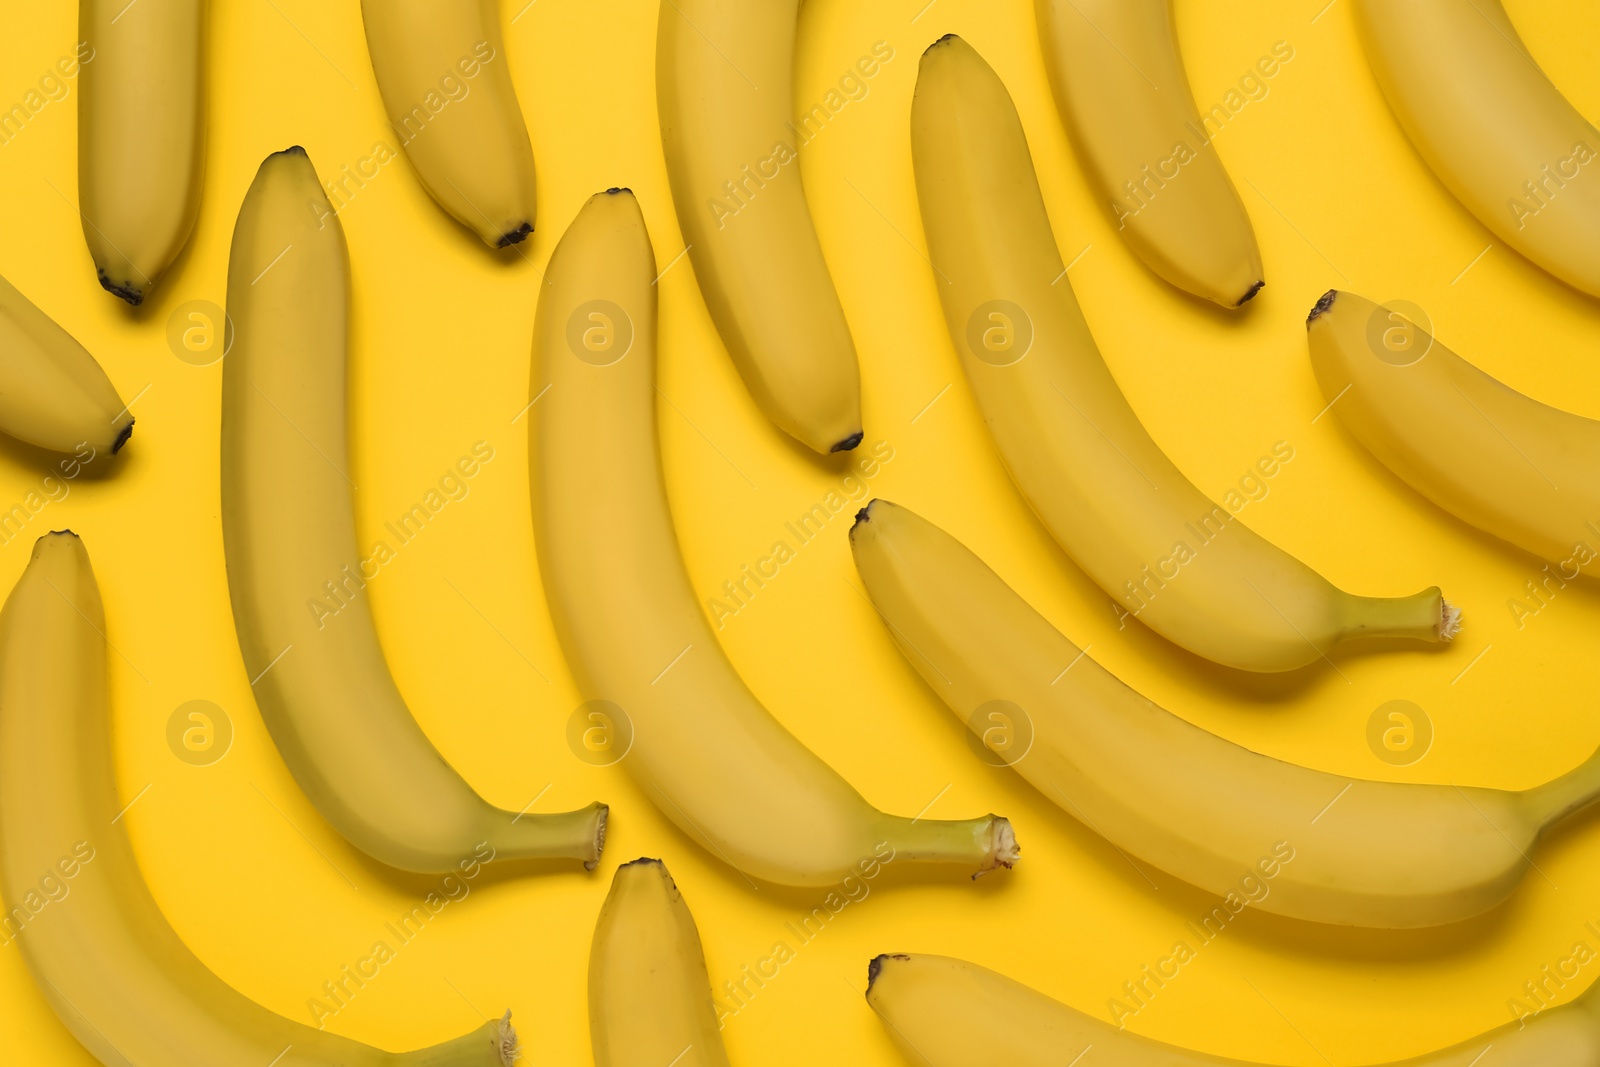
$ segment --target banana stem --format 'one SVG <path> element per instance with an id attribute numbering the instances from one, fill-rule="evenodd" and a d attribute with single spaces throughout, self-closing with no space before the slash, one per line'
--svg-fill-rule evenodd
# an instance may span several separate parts
<path id="1" fill-rule="evenodd" d="M 991 814 L 977 819 L 948 821 L 913 819 L 883 814 L 878 825 L 879 839 L 893 849 L 893 860 L 884 862 L 947 863 L 977 866 L 973 878 L 998 867 L 1010 868 L 1018 861 L 1020 851 L 1008 819 Z"/>
<path id="2" fill-rule="evenodd" d="M 1436 643 L 1449 642 L 1460 628 L 1460 611 L 1443 598 L 1437 586 L 1407 597 L 1389 598 L 1350 596 L 1346 603 L 1344 637 L 1390 637 L 1414 639 Z"/>
<path id="3" fill-rule="evenodd" d="M 582 860 L 586 869 L 593 870 L 598 863 L 604 844 L 609 806 L 597 802 L 578 810 L 560 813 L 515 813 L 499 809 L 485 835 L 486 842 L 493 848 L 495 861 L 536 858 L 564 858 Z"/>
<path id="4" fill-rule="evenodd" d="M 1546 829 L 1600 801 L 1600 750 L 1569 772 L 1523 794 L 1541 830 Z"/>
<path id="5" fill-rule="evenodd" d="M 516 1061 L 520 1048 L 516 1033 L 511 1025 L 509 1010 L 501 1020 L 491 1020 L 478 1029 L 459 1038 L 431 1047 L 411 1052 L 394 1054 L 390 1061 L 395 1067 L 508 1067 Z"/>

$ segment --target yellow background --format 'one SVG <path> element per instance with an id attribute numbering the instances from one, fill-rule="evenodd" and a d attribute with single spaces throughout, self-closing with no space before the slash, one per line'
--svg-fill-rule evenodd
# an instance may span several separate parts
<path id="1" fill-rule="evenodd" d="M 1519 631 L 1507 606 L 1540 564 L 1453 521 L 1394 480 L 1327 416 L 1304 351 L 1303 315 L 1329 286 L 1424 306 L 1443 342 L 1518 389 L 1569 410 L 1600 417 L 1600 309 L 1496 243 L 1427 172 L 1393 121 L 1362 59 L 1345 0 L 1178 0 L 1178 30 L 1196 99 L 1205 111 L 1281 39 L 1295 55 L 1217 139 L 1263 244 L 1269 287 L 1239 316 L 1204 307 L 1155 280 L 1129 253 L 1091 199 L 1054 112 L 1028 2 L 1007 0 L 808 0 L 802 19 L 796 102 L 809 108 L 879 39 L 896 55 L 804 154 L 803 171 L 823 242 L 861 353 L 867 436 L 896 450 L 870 488 L 945 525 L 1108 668 L 1176 713 L 1259 751 L 1350 776 L 1524 787 L 1569 769 L 1599 744 L 1596 587 L 1570 585 Z M 390 164 L 341 212 L 354 263 L 352 450 L 363 543 L 419 498 L 475 440 L 491 442 L 497 458 L 369 587 L 386 651 L 413 712 L 443 753 L 493 802 L 518 810 L 549 784 L 535 811 L 609 800 L 615 821 L 600 871 L 482 877 L 328 1024 L 338 1032 L 396 1050 L 437 1042 L 511 1006 L 531 1063 L 588 1063 L 584 981 L 591 926 L 616 863 L 645 853 L 665 858 L 698 918 L 714 983 L 763 958 L 822 894 L 752 887 L 688 843 L 616 768 L 586 767 L 566 747 L 564 725 L 577 702 L 540 593 L 529 521 L 523 407 L 537 269 L 588 194 L 623 183 L 638 192 L 663 266 L 683 248 L 668 196 L 652 95 L 657 0 L 509 1 L 505 44 L 540 166 L 538 233 L 516 252 L 494 256 L 432 204 L 403 160 Z M 78 484 L 0 551 L 0 586 L 16 580 L 35 535 L 69 524 L 86 537 L 107 601 L 119 781 L 132 839 L 157 899 L 194 951 L 232 985 L 278 1012 L 310 1022 L 306 1002 L 433 884 L 377 868 L 341 841 L 305 801 L 264 733 L 239 659 L 226 595 L 216 487 L 220 369 L 178 361 L 165 343 L 166 318 L 184 300 L 221 301 L 234 214 L 262 156 L 301 143 L 326 179 L 388 134 L 353 0 L 229 0 L 214 5 L 205 205 L 190 246 L 144 310 L 134 313 L 98 289 L 75 209 L 76 94 L 44 108 L 0 154 L 1 272 L 96 353 L 139 419 L 115 478 Z M 1466 611 L 1466 630 L 1447 652 L 1348 653 L 1293 677 L 1243 678 L 1203 664 L 1135 626 L 1120 631 L 1106 599 L 1062 556 L 1007 482 L 942 329 L 909 169 L 908 111 L 921 49 L 951 30 L 967 37 L 1002 74 L 1022 113 L 1065 259 L 1090 246 L 1070 276 L 1108 362 L 1155 438 L 1202 489 L 1218 497 L 1279 439 L 1297 452 L 1243 521 L 1352 591 L 1399 595 L 1436 582 Z M 1018 870 L 973 884 L 886 873 L 725 1026 L 735 1064 L 899 1063 L 861 994 L 871 955 L 908 949 L 968 956 L 1103 1018 L 1108 1000 L 1212 905 L 1206 895 L 1122 857 L 1007 771 L 974 760 L 958 723 L 898 656 L 857 588 L 841 516 L 721 631 L 731 657 L 772 712 L 883 809 L 956 818 L 992 810 L 1011 816 L 1026 852 Z M 1315 928 L 1248 911 L 1129 1023 L 1138 1033 L 1234 1057 L 1288 1064 L 1362 1063 L 1418 1054 L 1510 1020 L 1505 1002 L 1600 920 L 1600 828 L 1589 822 L 1547 841 L 1521 891 L 1488 917 L 1447 929 L 1395 934 Z M 841 480 L 842 470 L 782 440 L 750 402 L 716 338 L 686 259 L 662 278 L 662 436 L 673 506 L 692 579 L 707 598 Z M 1583 113 L 1600 117 L 1600 6 L 1507 0 L 1528 47 Z M 0 952 L 0 1059 L 65 1064 L 89 1062 L 36 993 L 14 945 Z M 0 41 L 0 103 L 20 98 L 76 41 L 73 4 L 15 5 Z M 1390 698 L 1416 701 L 1436 725 L 1433 750 L 1408 769 L 1385 765 L 1366 746 L 1367 717 Z M 189 699 L 216 701 L 237 728 L 232 751 L 210 768 L 182 764 L 166 746 L 167 717 Z M 0 444 L 0 507 L 37 487 L 48 457 Z M 1564 997 L 1600 975 L 1592 962 Z"/>

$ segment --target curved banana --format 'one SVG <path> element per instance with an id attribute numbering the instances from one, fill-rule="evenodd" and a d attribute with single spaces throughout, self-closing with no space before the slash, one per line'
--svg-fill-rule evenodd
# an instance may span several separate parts
<path id="1" fill-rule="evenodd" d="M 1454 635 L 1459 617 L 1434 588 L 1398 600 L 1352 596 L 1253 532 L 1196 488 L 1149 437 L 1103 361 L 1072 292 L 1054 240 L 1019 118 L 1000 78 L 968 44 L 952 35 L 931 46 L 923 58 L 911 116 L 915 173 L 932 263 L 944 279 L 939 288 L 950 334 L 1005 465 L 1023 495 L 1067 553 L 1118 605 L 1169 640 L 1215 662 L 1250 671 L 1286 671 L 1314 663 L 1345 638 L 1386 636 L 1440 643 Z"/>
<path id="2" fill-rule="evenodd" d="M 695 921 L 665 865 L 658 859 L 642 858 L 619 866 L 597 922 L 590 957 L 588 988 L 591 1039 L 596 1067 L 729 1067 L 710 990 L 710 983 Z"/>
<path id="3" fill-rule="evenodd" d="M 599 803 L 567 814 L 519 814 L 488 805 L 449 765 L 414 721 L 388 670 L 363 590 L 369 569 L 394 551 L 383 541 L 364 554 L 357 546 L 346 431 L 348 264 L 343 233 L 304 150 L 296 147 L 267 157 L 246 195 L 236 225 L 229 262 L 228 307 L 236 338 L 224 365 L 221 466 L 223 527 L 229 587 L 241 651 L 263 718 L 289 769 L 318 811 L 354 845 L 381 862 L 415 872 L 446 872 L 486 842 L 497 858 L 566 857 L 595 866 L 602 848 L 607 809 Z"/>
<path id="4" fill-rule="evenodd" d="M 1229 308 L 1241 307 L 1264 286 L 1261 255 L 1247 211 L 1206 131 L 1196 106 L 1175 36 L 1169 0 L 1036 0 L 1036 18 L 1057 104 L 1087 176 L 1122 237 L 1151 270 L 1177 288 Z"/>
<path id="5" fill-rule="evenodd" d="M 996 816 L 962 821 L 917 820 L 881 813 L 785 729 L 746 687 L 716 640 L 686 573 L 670 514 L 656 435 L 656 264 L 642 215 L 631 191 L 614 189 L 590 198 L 552 254 L 538 301 L 532 374 L 531 481 L 536 542 L 544 589 L 566 658 L 585 699 L 609 702 L 614 720 L 633 738 L 622 762 L 667 817 L 713 854 L 751 877 L 787 885 L 826 886 L 877 862 L 945 862 L 986 869 L 1013 864 L 1017 853 L 1009 822 Z"/>
<path id="6" fill-rule="evenodd" d="M 7 281 L 0 276 L 0 431 L 33 445 L 60 453 L 71 453 L 87 442 L 96 452 L 117 453 L 131 435 L 134 419 L 102 367 L 80 343 Z"/>
<path id="7" fill-rule="evenodd" d="M 1358 0 L 1355 11 L 1369 64 L 1394 114 L 1427 165 L 1464 206 L 1504 242 L 1553 275 L 1591 295 L 1600 297 L 1600 178 L 1590 173 L 1600 155 L 1600 132 L 1561 95 L 1528 52 L 1499 0 Z"/>
<path id="8" fill-rule="evenodd" d="M 1311 359 L 1319 385 L 1342 424 L 1389 469 L 1448 513 L 1563 568 L 1559 581 L 1577 577 L 1580 568 L 1600 556 L 1600 422 L 1550 407 L 1512 389 L 1455 355 L 1399 312 L 1356 295 L 1334 290 L 1323 296 L 1306 320 Z"/>
<path id="9" fill-rule="evenodd" d="M 959 959 L 923 954 L 891 954 L 877 956 L 869 966 L 868 1002 L 886 1023 L 897 1046 L 918 1067 L 981 1067 L 1001 1063 L 1014 1067 L 1059 1067 L 1093 1049 L 1086 1062 L 1105 1067 L 1252 1067 L 1243 1061 L 1188 1050 L 1137 1035 L 1050 998 L 1001 974 Z M 1512 1022 L 1443 1050 L 1397 1062 L 1392 1067 L 1592 1067 L 1600 1067 L 1600 1008 L 1592 988 L 1576 1001 L 1543 1012 L 1524 1023 Z"/>
<path id="10" fill-rule="evenodd" d="M 497 0 L 362 0 L 361 9 L 374 72 L 391 125 L 424 187 L 441 208 L 493 248 L 522 242 L 534 229 L 536 180 L 533 153 L 504 52 Z"/>
<path id="11" fill-rule="evenodd" d="M 198 215 L 203 181 L 205 136 L 204 55 L 207 0 L 80 0 L 79 35 L 89 48 L 79 76 L 79 206 L 85 237 L 103 288 L 138 307 L 187 242 Z"/>
<path id="12" fill-rule="evenodd" d="M 665 156 L 680 227 L 711 317 L 754 400 L 779 428 L 820 453 L 853 450 L 862 440 L 859 375 L 854 343 L 816 234 L 802 182 L 797 153 L 809 127 L 794 124 L 793 67 L 799 0 L 666 0 L 660 8 L 657 59 L 658 106 Z"/>
<path id="13" fill-rule="evenodd" d="M 1546 829 L 1600 798 L 1600 753 L 1551 783 L 1525 792 L 1357 780 L 1298 766 L 1244 749 L 1154 705 L 1090 659 L 956 539 L 908 510 L 877 499 L 861 512 L 849 536 L 858 570 L 899 649 L 957 715 L 1001 758 L 1044 794 L 1123 851 L 1229 901 L 1304 920 L 1378 928 L 1422 927 L 1455 922 L 1488 910 L 1508 897 L 1530 867 L 1528 854 Z"/>
<path id="14" fill-rule="evenodd" d="M 78 1041 L 104 1064 L 149 1067 L 264 1067 L 509 1067 L 518 1044 L 507 1016 L 458 1039 L 414 1053 L 392 1054 L 278 1016 L 234 990 L 196 958 L 167 922 L 142 877 L 129 840 L 114 774 L 106 672 L 105 620 L 96 580 L 80 539 L 64 530 L 39 538 L 26 570 L 0 612 L 0 888 L 7 910 L 0 918 L 0 940 L 16 942 L 43 996 Z"/>

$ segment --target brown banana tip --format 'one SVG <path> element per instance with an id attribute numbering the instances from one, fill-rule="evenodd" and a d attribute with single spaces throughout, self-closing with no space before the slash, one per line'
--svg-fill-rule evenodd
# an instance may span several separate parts
<path id="1" fill-rule="evenodd" d="M 1012 869 L 1020 859 L 1020 848 L 1009 819 L 992 814 L 988 817 L 993 821 L 991 850 L 979 870 L 973 873 L 972 880 L 976 880 L 993 869 Z"/>
<path id="2" fill-rule="evenodd" d="M 1257 280 L 1250 288 L 1236 303 L 1234 307 L 1240 307 L 1249 302 L 1264 288 L 1265 284 L 1264 280 Z"/>
<path id="3" fill-rule="evenodd" d="M 1307 326 L 1331 309 L 1338 295 L 1338 290 L 1330 288 L 1318 301 L 1307 317 Z"/>
<path id="4" fill-rule="evenodd" d="M 1447 600 L 1441 599 L 1441 620 L 1439 632 L 1441 641 L 1447 643 L 1452 641 L 1461 630 L 1463 614 L 1461 609 Z"/>
<path id="5" fill-rule="evenodd" d="M 854 521 L 849 532 L 853 535 L 857 527 L 863 524 L 871 521 L 871 507 L 878 502 L 876 497 L 856 513 Z"/>
<path id="6" fill-rule="evenodd" d="M 511 1022 L 512 1012 L 508 1009 L 502 1017 L 495 1025 L 495 1038 L 496 1050 L 504 1067 L 511 1067 L 523 1056 L 519 1037 Z"/>
<path id="7" fill-rule="evenodd" d="M 896 953 L 894 954 L 881 954 L 870 960 L 868 968 L 868 982 L 866 992 L 870 994 L 872 987 L 881 974 L 886 960 L 894 960 L 909 961 L 910 955 Z"/>
<path id="8" fill-rule="evenodd" d="M 628 187 L 610 187 L 604 191 L 606 195 L 615 195 L 624 194 L 633 195 L 633 191 Z"/>
<path id="9" fill-rule="evenodd" d="M 295 144 L 277 152 L 270 154 L 274 156 L 279 155 L 298 155 L 304 157 L 308 155 L 306 151 L 301 145 Z"/>
<path id="10" fill-rule="evenodd" d="M 505 248 L 520 243 L 533 232 L 533 223 L 525 221 L 515 228 L 502 234 L 496 244 L 496 248 Z"/>
<path id="11" fill-rule="evenodd" d="M 652 865 L 664 867 L 663 861 L 659 858 L 645 857 L 641 857 L 634 860 L 619 865 L 619 869 L 640 865 Z"/>
<path id="12" fill-rule="evenodd" d="M 597 825 L 594 843 L 594 858 L 583 862 L 584 870 L 593 871 L 598 865 L 604 850 L 609 816 L 609 805 L 601 804 L 597 816 Z"/>
<path id="13" fill-rule="evenodd" d="M 864 437 L 864 431 L 856 431 L 833 445 L 830 449 L 830 453 L 834 453 L 850 451 L 860 445 Z"/>
<path id="14" fill-rule="evenodd" d="M 135 420 L 130 420 L 127 426 L 122 429 L 118 434 L 111 447 L 111 452 L 113 455 L 117 454 L 130 438 L 132 434 Z"/>
<path id="15" fill-rule="evenodd" d="M 948 33 L 936 40 L 923 53 L 925 57 L 935 49 L 952 41 L 960 39 L 959 35 L 954 33 Z"/>
<path id="16" fill-rule="evenodd" d="M 141 305 L 143 301 L 143 292 L 130 284 L 122 284 L 114 283 L 103 270 L 98 270 L 97 274 L 99 282 L 105 290 L 122 299 L 131 305 L 136 307 Z"/>
<path id="17" fill-rule="evenodd" d="M 49 531 L 46 537 L 65 536 L 79 540 L 79 536 L 71 528 L 61 528 L 63 529 Z"/>

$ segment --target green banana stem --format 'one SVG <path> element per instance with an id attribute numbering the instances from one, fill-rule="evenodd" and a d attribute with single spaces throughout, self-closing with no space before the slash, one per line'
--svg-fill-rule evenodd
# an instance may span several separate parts
<path id="1" fill-rule="evenodd" d="M 1570 771 L 1542 785 L 1529 790 L 1523 794 L 1541 830 L 1548 828 L 1600 801 L 1600 750 Z"/>
<path id="2" fill-rule="evenodd" d="M 1460 628 L 1460 611 L 1443 598 L 1437 586 L 1410 596 L 1391 598 L 1351 596 L 1347 602 L 1344 635 L 1351 637 L 1388 637 L 1414 639 L 1437 642 L 1449 642 Z"/>
<path id="3" fill-rule="evenodd" d="M 509 1010 L 501 1019 L 488 1021 L 480 1028 L 459 1038 L 413 1052 L 394 1054 L 392 1061 L 395 1067 L 510 1067 L 520 1055 L 520 1045 L 515 1031 L 511 1025 Z"/>
<path id="4" fill-rule="evenodd" d="M 992 815 L 966 820 L 927 820 L 882 814 L 876 822 L 878 840 L 891 851 L 886 855 L 881 850 L 877 858 L 885 863 L 898 862 L 971 864 L 979 868 L 973 877 L 998 867 L 1011 868 L 1021 855 L 1008 819 Z"/>
<path id="5" fill-rule="evenodd" d="M 588 870 L 594 870 L 603 849 L 608 815 L 608 805 L 596 802 L 584 808 L 562 813 L 518 814 L 498 810 L 496 819 L 486 832 L 485 840 L 492 849 L 494 860 L 569 858 L 580 859 Z"/>

